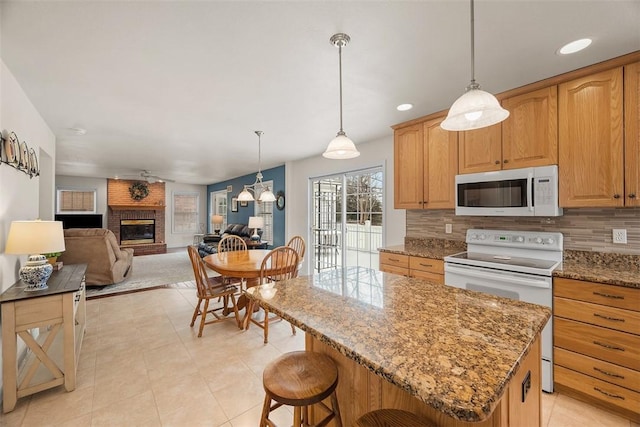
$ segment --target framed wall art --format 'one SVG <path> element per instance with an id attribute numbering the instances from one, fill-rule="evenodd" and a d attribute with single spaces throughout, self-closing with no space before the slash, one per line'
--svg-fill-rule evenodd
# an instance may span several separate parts
<path id="1" fill-rule="evenodd" d="M 237 197 L 232 197 L 231 202 L 231 212 L 238 212 L 238 202 Z"/>

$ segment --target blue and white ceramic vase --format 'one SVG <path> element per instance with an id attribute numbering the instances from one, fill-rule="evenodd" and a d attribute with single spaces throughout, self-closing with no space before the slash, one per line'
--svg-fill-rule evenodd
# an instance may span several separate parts
<path id="1" fill-rule="evenodd" d="M 28 285 L 25 291 L 35 291 L 47 289 L 48 287 L 46 283 L 53 271 L 53 266 L 49 263 L 44 255 L 30 255 L 25 265 L 19 271 L 19 275 L 22 281 Z"/>

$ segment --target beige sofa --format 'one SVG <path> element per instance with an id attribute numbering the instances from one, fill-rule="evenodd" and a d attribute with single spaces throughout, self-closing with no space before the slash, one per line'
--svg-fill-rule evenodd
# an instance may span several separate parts
<path id="1" fill-rule="evenodd" d="M 101 286 L 120 282 L 131 275 L 132 271 L 133 249 L 129 248 L 120 249 L 114 233 L 108 229 L 94 228 L 64 229 L 65 243 L 66 249 L 58 259 L 65 264 L 87 263 L 86 280 L 86 286 Z"/>

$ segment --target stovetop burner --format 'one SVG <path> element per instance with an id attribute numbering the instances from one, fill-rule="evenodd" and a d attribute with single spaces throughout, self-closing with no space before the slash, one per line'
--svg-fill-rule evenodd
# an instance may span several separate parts
<path id="1" fill-rule="evenodd" d="M 463 259 L 493 263 L 511 266 L 519 266 L 531 268 L 545 269 L 550 269 L 556 266 L 557 261 L 544 260 L 538 259 L 519 257 L 515 257 L 504 255 L 496 255 L 465 252 L 453 255 L 449 258 L 459 259 Z"/>

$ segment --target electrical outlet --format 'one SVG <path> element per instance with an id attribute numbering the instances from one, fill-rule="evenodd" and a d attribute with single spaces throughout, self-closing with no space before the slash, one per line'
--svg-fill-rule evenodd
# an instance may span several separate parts
<path id="1" fill-rule="evenodd" d="M 445 224 L 445 233 L 447 234 L 451 234 L 452 232 L 452 224 Z"/>
<path id="2" fill-rule="evenodd" d="M 613 229 L 612 234 L 613 243 L 620 244 L 627 244 L 627 230 L 625 229 Z"/>

